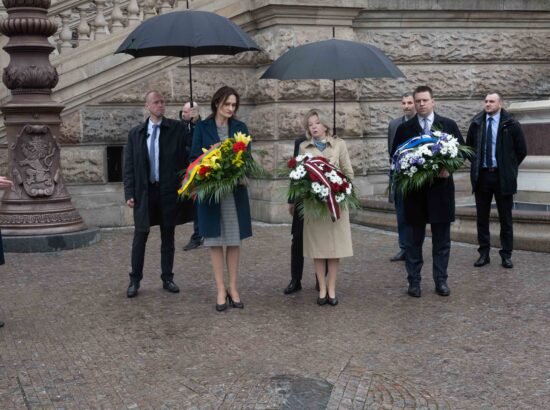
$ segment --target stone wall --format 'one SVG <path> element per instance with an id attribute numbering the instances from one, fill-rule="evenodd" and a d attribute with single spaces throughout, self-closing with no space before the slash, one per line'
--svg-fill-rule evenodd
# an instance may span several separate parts
<path id="1" fill-rule="evenodd" d="M 301 124 L 304 113 L 312 107 L 321 108 L 332 116 L 332 82 L 325 80 L 282 81 L 258 79 L 271 62 L 291 47 L 332 37 L 332 27 L 336 27 L 336 37 L 369 43 L 383 50 L 404 72 L 406 79 L 362 79 L 337 82 L 337 134 L 346 139 L 361 192 L 364 196 L 383 195 L 387 180 L 386 135 L 388 120 L 400 114 L 399 95 L 421 84 L 428 84 L 434 88 L 437 112 L 456 120 L 463 132 L 467 130 L 469 119 L 482 108 L 482 100 L 487 90 L 500 90 L 509 102 L 550 98 L 550 3 L 542 1 L 500 0 L 478 1 L 424 0 L 344 1 L 340 2 L 312 1 L 263 0 L 252 3 L 245 26 L 267 53 L 244 53 L 235 57 L 206 56 L 193 58 L 193 93 L 203 116 L 208 115 L 211 94 L 221 85 L 232 85 L 241 92 L 242 102 L 239 117 L 247 123 L 254 138 L 256 151 L 265 150 L 269 155 L 257 157 L 268 171 L 273 172 L 291 155 L 293 139 L 304 133 Z M 105 147 L 123 145 L 129 129 L 144 118 L 143 95 L 147 89 L 157 89 L 166 96 L 169 116 L 174 118 L 189 94 L 187 63 L 183 62 L 150 75 L 143 82 L 120 88 L 66 114 L 62 138 L 64 146 L 63 163 L 67 182 L 91 188 L 107 183 Z M 254 218 L 271 222 L 289 221 L 285 204 L 284 181 L 273 177 L 250 183 Z M 119 223 L 124 224 L 129 220 L 126 214 Z M 116 224 L 111 216 L 108 224 Z"/>

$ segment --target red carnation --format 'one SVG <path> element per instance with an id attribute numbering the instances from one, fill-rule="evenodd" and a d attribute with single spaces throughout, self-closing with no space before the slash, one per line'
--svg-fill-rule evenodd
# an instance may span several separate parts
<path id="1" fill-rule="evenodd" d="M 207 166 L 202 166 L 199 170 L 198 172 L 201 177 L 204 177 L 208 171 L 209 172 L 211 169 L 211 167 Z"/>
<path id="2" fill-rule="evenodd" d="M 314 173 L 309 173 L 310 180 L 314 182 L 319 180 L 318 176 Z"/>
<path id="3" fill-rule="evenodd" d="M 292 169 L 296 167 L 297 163 L 296 159 L 295 158 L 291 158 L 288 162 L 287 164 L 288 168 L 291 168 Z"/>
<path id="4" fill-rule="evenodd" d="M 233 144 L 233 152 L 236 153 L 237 153 L 241 151 L 245 151 L 247 147 L 245 143 L 241 141 L 239 141 Z"/>

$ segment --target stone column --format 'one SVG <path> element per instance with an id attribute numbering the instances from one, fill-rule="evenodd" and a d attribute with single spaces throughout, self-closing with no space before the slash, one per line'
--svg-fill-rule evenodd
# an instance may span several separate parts
<path id="1" fill-rule="evenodd" d="M 0 208 L 0 227 L 7 240 L 11 237 L 45 236 L 52 235 L 58 240 L 53 249 L 81 246 L 76 244 L 62 246 L 67 242 L 61 237 L 66 234 L 87 230 L 86 225 L 72 203 L 64 183 L 60 162 L 60 147 L 57 139 L 60 134 L 60 114 L 64 106 L 51 98 L 51 90 L 58 82 L 57 70 L 50 64 L 49 55 L 54 48 L 48 41 L 48 37 L 57 31 L 57 26 L 46 17 L 51 0 L 3 0 L 9 18 L 0 21 L 0 31 L 10 38 L 4 49 L 10 56 L 10 63 L 3 71 L 3 82 L 11 92 L 11 99 L 1 107 L 6 127 L 8 155 L 8 177 L 14 181 L 14 187 L 5 193 Z"/>

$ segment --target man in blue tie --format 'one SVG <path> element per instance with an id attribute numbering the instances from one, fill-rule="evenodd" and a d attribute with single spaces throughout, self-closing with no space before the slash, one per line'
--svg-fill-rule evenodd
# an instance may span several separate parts
<path id="1" fill-rule="evenodd" d="M 441 169 L 438 176 L 431 185 L 410 192 L 403 198 L 404 206 L 405 220 L 409 228 L 407 239 L 405 261 L 409 286 L 407 292 L 411 297 L 421 297 L 421 271 L 424 262 L 422 252 L 422 247 L 425 237 L 426 224 L 430 223 L 432 235 L 432 242 L 433 278 L 435 285 L 435 292 L 441 296 L 449 296 L 451 292 L 447 282 L 448 276 L 447 271 L 451 247 L 450 230 L 451 223 L 455 218 L 455 188 L 452 175 L 445 169 Z M 453 135 L 462 145 L 464 141 L 455 121 L 449 118 L 444 117 L 434 112 L 435 102 L 432 89 L 428 86 L 420 86 L 415 89 L 413 94 L 416 112 L 415 116 L 397 128 L 390 155 L 394 154 L 398 146 L 415 136 L 430 134 L 434 129 Z"/>
<path id="2" fill-rule="evenodd" d="M 486 95 L 484 102 L 484 110 L 477 114 L 471 122 L 467 136 L 467 144 L 476 149 L 476 155 L 471 164 L 471 177 L 472 189 L 475 195 L 477 215 L 478 251 L 480 256 L 473 266 L 480 267 L 490 263 L 490 237 L 489 224 L 492 199 L 494 195 L 499 217 L 501 249 L 500 254 L 503 268 L 512 268 L 513 231 L 512 218 L 513 196 L 517 191 L 517 181 L 518 167 L 527 154 L 525 138 L 519 123 L 511 117 L 507 111 L 503 109 L 503 99 L 500 93 L 492 92 Z"/>
<path id="3" fill-rule="evenodd" d="M 174 293 L 179 292 L 179 288 L 174 282 L 173 265 L 175 248 L 174 243 L 175 225 L 193 220 L 192 203 L 188 201 L 178 202 L 177 192 L 180 182 L 179 172 L 186 169 L 189 162 L 186 146 L 190 145 L 189 135 L 185 130 L 182 122 L 165 118 L 165 104 L 163 96 L 157 91 L 149 91 L 145 98 L 145 107 L 150 115 L 145 122 L 135 127 L 129 132 L 127 145 L 125 151 L 124 176 L 124 186 L 126 205 L 133 209 L 135 229 L 132 247 L 130 282 L 126 293 L 129 298 L 137 296 L 143 274 L 145 248 L 151 226 L 159 225 L 161 236 L 161 279 L 165 290 Z"/>

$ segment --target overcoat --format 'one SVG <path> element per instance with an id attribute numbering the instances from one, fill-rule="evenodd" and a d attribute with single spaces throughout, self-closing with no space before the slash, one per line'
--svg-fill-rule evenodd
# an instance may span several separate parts
<path id="1" fill-rule="evenodd" d="M 517 191 L 517 184 L 518 168 L 521 163 L 527 154 L 527 148 L 525 138 L 523 132 L 519 123 L 511 117 L 507 110 L 501 109 L 496 142 L 496 150 L 495 154 L 499 171 L 499 178 L 501 194 L 506 195 L 514 195 Z M 476 154 L 471 163 L 471 170 L 470 174 L 472 187 L 472 191 L 476 192 L 482 161 L 483 144 L 487 127 L 486 122 L 486 114 L 483 110 L 473 118 L 468 131 L 466 143 L 476 150 Z"/>
<path id="2" fill-rule="evenodd" d="M 188 200 L 180 200 L 177 193 L 181 180 L 181 172 L 186 170 L 189 160 L 185 145 L 189 143 L 189 137 L 185 130 L 184 125 L 179 121 L 163 118 L 160 126 L 159 137 L 159 176 L 161 203 L 161 215 L 149 215 L 148 192 L 150 168 L 147 144 L 147 126 L 149 119 L 130 130 L 125 151 L 124 176 L 124 191 L 126 200 L 134 198 L 134 203 L 133 213 L 136 231 L 148 232 L 153 225 L 173 226 L 193 220 L 192 202 Z"/>
<path id="3" fill-rule="evenodd" d="M 329 219 L 325 220 L 313 219 L 309 218 L 306 213 L 304 217 L 304 229 L 303 244 L 304 256 L 317 259 L 340 258 L 353 256 L 353 251 L 348 209 L 341 209 L 340 218 L 334 222 Z M 340 138 L 330 136 L 326 138 L 327 146 L 322 152 L 316 147 L 312 141 L 311 137 L 300 144 L 300 154 L 309 153 L 315 156 L 320 156 L 324 157 L 332 164 L 339 168 L 348 178 L 353 178 L 353 171 L 347 148 L 344 140 Z"/>
<path id="4" fill-rule="evenodd" d="M 199 230 L 199 234 L 204 237 L 218 237 L 221 233 L 221 207 L 219 203 L 215 203 L 211 201 L 197 201 L 197 207 Z M 203 153 L 202 148 L 208 149 L 214 144 L 220 142 L 214 118 L 209 118 L 196 124 L 194 132 L 190 158 L 191 162 L 197 158 Z M 235 202 L 241 240 L 252 236 L 251 215 L 247 188 L 243 185 L 238 185 L 233 194 Z M 240 132 L 248 135 L 249 131 L 245 123 L 230 117 L 228 125 L 228 131 L 229 137 L 233 137 L 235 133 Z"/>
<path id="5" fill-rule="evenodd" d="M 405 218 L 407 224 L 416 225 L 420 225 L 428 223 L 449 223 L 455 220 L 455 188 L 452 175 L 447 178 L 435 178 L 434 183 L 430 186 L 406 194 L 404 198 Z M 391 157 L 396 152 L 397 147 L 411 138 L 422 134 L 422 129 L 418 120 L 418 115 L 416 115 L 408 121 L 400 125 L 397 129 L 391 152 Z M 451 119 L 435 114 L 432 129 L 450 134 L 457 138 L 460 144 L 465 143 L 458 127 L 456 123 Z"/>

